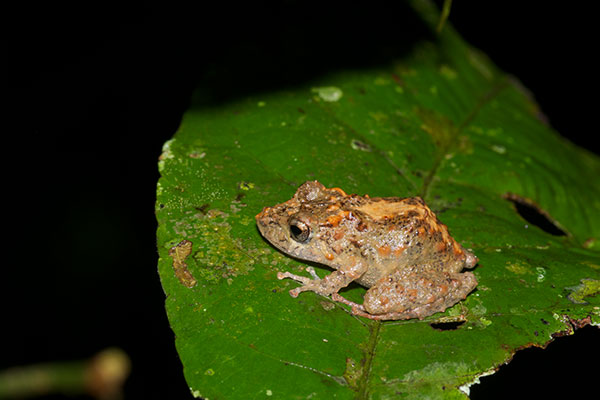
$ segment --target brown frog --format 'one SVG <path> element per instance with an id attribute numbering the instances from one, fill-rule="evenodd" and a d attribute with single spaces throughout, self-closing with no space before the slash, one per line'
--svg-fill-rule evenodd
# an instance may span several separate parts
<path id="1" fill-rule="evenodd" d="M 289 292 L 295 298 L 302 291 L 312 291 L 351 306 L 353 314 L 379 320 L 420 319 L 446 309 L 466 297 L 478 284 L 472 272 L 460 272 L 465 268 L 473 268 L 479 260 L 473 253 L 465 249 L 451 237 L 446 227 L 419 197 L 406 198 L 348 195 L 339 188 L 327 188 L 317 181 L 309 181 L 300 186 L 292 199 L 272 207 L 266 207 L 256 217 L 258 227 L 262 235 L 277 248 L 290 256 L 327 265 L 336 271 L 320 279 L 312 267 L 305 268 L 313 279 L 288 272 L 278 272 L 278 279 L 291 278 L 303 284 Z M 362 305 L 347 300 L 337 293 L 353 281 L 369 288 L 364 297 Z"/>

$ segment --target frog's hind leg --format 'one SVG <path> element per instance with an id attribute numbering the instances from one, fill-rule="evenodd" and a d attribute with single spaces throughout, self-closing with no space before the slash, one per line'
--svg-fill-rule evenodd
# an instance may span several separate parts
<path id="1" fill-rule="evenodd" d="M 367 291 L 364 297 L 363 310 L 358 309 L 352 313 L 372 319 L 385 320 L 397 320 L 415 318 L 422 319 L 437 312 L 442 312 L 466 297 L 478 285 L 475 276 L 470 272 L 458 273 L 439 271 L 429 268 L 409 268 L 402 270 L 397 270 L 383 278 Z"/>

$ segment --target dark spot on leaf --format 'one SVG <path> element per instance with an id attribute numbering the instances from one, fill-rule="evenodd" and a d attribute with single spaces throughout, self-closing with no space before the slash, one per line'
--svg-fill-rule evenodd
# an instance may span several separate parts
<path id="1" fill-rule="evenodd" d="M 549 322 L 545 320 L 542 318 L 541 321 L 544 325 L 549 325 Z"/>
<path id="2" fill-rule="evenodd" d="M 555 224 L 549 214 L 531 200 L 512 193 L 506 193 L 503 197 L 507 200 L 511 201 L 519 215 L 529 223 L 536 226 L 549 234 L 556 236 L 566 236 L 566 233 Z"/>
<path id="3" fill-rule="evenodd" d="M 355 150 L 359 150 L 368 152 L 372 151 L 371 147 L 367 144 L 359 140 L 355 139 L 354 138 L 351 142 L 351 147 Z"/>
<path id="4" fill-rule="evenodd" d="M 194 207 L 195 209 L 205 215 L 208 210 L 210 205 L 207 203 L 198 207 Z"/>
<path id="5" fill-rule="evenodd" d="M 297 108 L 298 112 L 299 112 L 303 114 L 305 114 L 305 111 L 301 108 L 299 107 Z"/>
<path id="6" fill-rule="evenodd" d="M 434 329 L 441 331 L 443 331 L 456 330 L 457 328 L 465 323 L 465 321 L 453 321 L 451 322 L 447 322 L 431 323 L 430 326 Z"/>
<path id="7" fill-rule="evenodd" d="M 235 199 L 236 201 L 240 201 L 247 195 L 244 193 L 238 193 Z"/>

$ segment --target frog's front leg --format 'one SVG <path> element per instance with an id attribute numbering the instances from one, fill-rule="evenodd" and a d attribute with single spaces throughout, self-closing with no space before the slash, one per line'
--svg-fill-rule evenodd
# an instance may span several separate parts
<path id="1" fill-rule="evenodd" d="M 312 291 L 324 296 L 328 296 L 338 291 L 363 275 L 366 270 L 361 263 L 356 265 L 336 270 L 322 279 L 319 278 L 312 267 L 307 267 L 306 271 L 311 275 L 313 279 L 288 272 L 278 272 L 277 277 L 279 280 L 289 278 L 298 281 L 304 285 L 293 289 L 289 292 L 292 297 L 297 297 L 301 292 L 308 291 Z"/>

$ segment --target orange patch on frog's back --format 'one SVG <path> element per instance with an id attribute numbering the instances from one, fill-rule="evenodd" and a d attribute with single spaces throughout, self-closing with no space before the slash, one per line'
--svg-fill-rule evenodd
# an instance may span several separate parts
<path id="1" fill-rule="evenodd" d="M 391 249 L 389 245 L 384 245 L 377 248 L 378 253 L 383 257 L 386 257 L 390 255 L 391 251 Z"/>
<path id="2" fill-rule="evenodd" d="M 394 257 L 399 257 L 405 251 L 405 247 L 399 247 L 395 249 L 394 248 L 393 253 Z"/>
<path id="3" fill-rule="evenodd" d="M 344 237 L 345 233 L 345 232 L 342 228 L 335 233 L 333 237 L 336 241 L 342 239 Z"/>
<path id="4" fill-rule="evenodd" d="M 421 215 L 423 214 L 423 207 L 409 204 L 403 201 L 390 201 L 381 200 L 377 201 L 370 201 L 356 209 L 366 214 L 375 220 L 388 219 L 392 218 L 396 216 L 405 214 L 411 211 L 414 211 Z"/>
<path id="5" fill-rule="evenodd" d="M 445 251 L 447 247 L 446 242 L 445 242 L 441 241 L 443 242 L 438 242 L 436 246 L 436 250 L 439 252 L 443 252 Z"/>
<path id="6" fill-rule="evenodd" d="M 327 217 L 327 221 L 331 226 L 336 227 L 338 226 L 343 217 L 341 214 L 337 214 Z"/>
<path id="7" fill-rule="evenodd" d="M 397 258 L 401 256 L 405 250 L 407 248 L 403 247 L 397 247 L 395 248 L 388 245 L 383 245 L 376 248 L 379 255 L 383 257 L 388 257 Z"/>
<path id="8" fill-rule="evenodd" d="M 331 226 L 336 227 L 337 227 L 342 220 L 347 218 L 351 215 L 349 211 L 342 211 L 337 214 L 332 215 L 328 217 L 327 216 L 327 221 Z"/>

